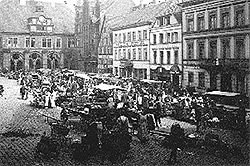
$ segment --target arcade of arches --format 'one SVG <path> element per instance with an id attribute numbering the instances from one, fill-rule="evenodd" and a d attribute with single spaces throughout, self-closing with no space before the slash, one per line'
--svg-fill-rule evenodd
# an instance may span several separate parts
<path id="1" fill-rule="evenodd" d="M 33 52 L 28 54 L 24 54 L 20 52 L 9 53 L 9 58 L 5 60 L 5 65 L 3 66 L 7 68 L 11 71 L 16 71 L 24 69 L 27 70 L 34 70 L 42 68 L 55 69 L 62 67 L 61 64 L 62 64 L 61 57 L 59 54 L 55 53 L 51 53 L 44 55 L 42 53 L 38 52 Z"/>

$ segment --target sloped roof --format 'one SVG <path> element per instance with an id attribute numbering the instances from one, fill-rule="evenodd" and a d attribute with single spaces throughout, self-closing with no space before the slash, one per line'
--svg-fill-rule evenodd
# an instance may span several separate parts
<path id="1" fill-rule="evenodd" d="M 28 26 L 27 28 L 28 22 L 28 18 L 33 17 L 40 17 L 38 16 L 43 15 L 47 18 L 51 18 L 52 19 L 52 23 L 54 26 L 54 33 L 64 33 L 68 34 L 70 33 L 74 33 L 74 12 L 63 4 L 56 3 L 54 8 L 51 4 L 52 3 L 44 2 L 40 2 L 34 1 L 32 0 L 28 1 L 26 5 L 21 5 L 19 4 L 19 0 L 2 0 L 0 3 L 0 32 L 7 32 L 24 33 L 28 33 L 29 31 Z M 35 12 L 35 6 L 39 5 L 37 6 L 43 6 L 44 8 L 43 12 Z"/>
<path id="2" fill-rule="evenodd" d="M 175 13 L 180 10 L 177 6 L 175 2 L 170 0 L 169 1 L 158 4 L 152 4 L 144 6 L 139 6 L 133 9 L 133 10 L 122 17 L 120 17 L 121 20 L 116 22 L 113 26 L 112 30 L 113 29 L 116 30 L 134 26 L 138 26 L 152 23 L 155 21 L 156 17 L 163 16 L 171 13 Z"/>

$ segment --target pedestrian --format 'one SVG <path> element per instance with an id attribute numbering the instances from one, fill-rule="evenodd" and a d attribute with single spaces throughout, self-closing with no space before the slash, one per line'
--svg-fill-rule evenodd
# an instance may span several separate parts
<path id="1" fill-rule="evenodd" d="M 184 135 L 184 131 L 180 126 L 179 124 L 174 124 L 171 126 L 170 139 L 169 141 L 171 144 L 170 143 L 171 147 L 171 152 L 170 157 L 168 161 L 169 164 L 173 164 L 176 163 L 177 159 L 177 152 L 178 148 L 180 148 L 184 141 L 183 142 Z"/>
<path id="2" fill-rule="evenodd" d="M 20 89 L 21 99 L 24 99 L 25 93 L 25 85 L 22 85 Z"/>
<path id="3" fill-rule="evenodd" d="M 156 123 L 156 127 L 160 127 L 161 125 L 161 118 L 160 120 L 163 107 L 163 104 L 161 100 L 161 96 L 158 96 L 157 100 L 155 104 L 155 114 L 154 112 Z"/>

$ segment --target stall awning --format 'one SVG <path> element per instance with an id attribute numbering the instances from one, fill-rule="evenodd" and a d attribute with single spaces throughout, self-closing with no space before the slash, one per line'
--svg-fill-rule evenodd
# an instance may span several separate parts
<path id="1" fill-rule="evenodd" d="M 85 74 L 81 74 L 79 73 L 74 76 L 85 79 L 92 79 L 87 75 Z"/>
<path id="2" fill-rule="evenodd" d="M 141 80 L 141 82 L 150 83 L 161 83 L 163 81 L 159 81 L 153 80 L 152 80 L 145 79 Z"/>
<path id="3" fill-rule="evenodd" d="M 94 86 L 94 88 L 102 90 L 110 90 L 115 89 L 122 90 L 126 91 L 128 89 L 122 88 L 123 87 L 113 85 L 105 84 L 101 83 L 103 84 L 100 84 L 96 86 Z"/>

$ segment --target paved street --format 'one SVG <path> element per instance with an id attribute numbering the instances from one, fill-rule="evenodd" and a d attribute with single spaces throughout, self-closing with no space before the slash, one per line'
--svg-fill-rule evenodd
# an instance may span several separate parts
<path id="1" fill-rule="evenodd" d="M 0 120 L 1 128 L 1 133 L 11 133 L 8 135 L 0 135 L 0 165 L 9 166 L 26 166 L 62 165 L 111 165 L 111 163 L 107 161 L 101 161 L 99 157 L 92 158 L 85 163 L 81 163 L 73 160 L 70 156 L 69 151 L 63 149 L 58 159 L 47 160 L 34 157 L 34 149 L 40 137 L 38 136 L 44 131 L 49 131 L 43 117 L 39 114 L 38 110 L 30 108 L 28 101 L 19 99 L 19 90 L 20 86 L 18 86 L 15 80 L 9 80 L 5 78 L 0 78 L 0 84 L 3 84 L 5 88 L 4 96 L 0 98 L 1 108 Z M 157 136 L 151 136 L 151 140 L 145 145 L 140 144 L 137 138 L 133 139 L 129 156 L 126 160 L 118 165 L 166 165 L 171 151 L 162 147 Z M 200 149 L 185 149 L 185 150 L 178 152 L 179 160 L 178 165 L 242 165 L 246 165 L 246 161 L 242 161 L 233 156 L 230 160 L 217 155 L 205 152 Z M 169 131 L 171 125 L 178 121 L 168 118 L 162 119 L 162 127 Z M 183 122 L 179 122 L 186 132 L 191 132 L 195 130 L 195 126 Z M 25 135 L 12 135 L 16 133 L 22 133 Z"/>

